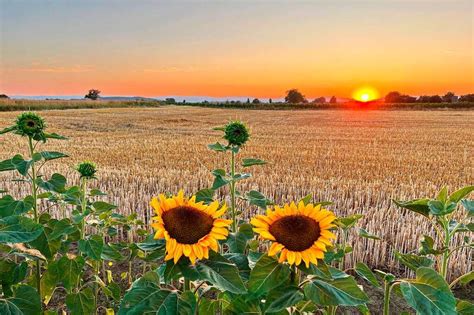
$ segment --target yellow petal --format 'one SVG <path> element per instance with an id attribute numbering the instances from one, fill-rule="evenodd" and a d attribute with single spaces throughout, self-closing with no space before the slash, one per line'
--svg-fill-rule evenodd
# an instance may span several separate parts
<path id="1" fill-rule="evenodd" d="M 194 264 L 195 266 L 196 259 L 196 255 L 195 257 L 194 253 L 192 253 L 188 256 L 193 266 Z"/>
<path id="2" fill-rule="evenodd" d="M 265 239 L 274 241 L 276 240 L 269 232 L 265 231 L 261 231 L 260 234 L 261 237 Z"/>
<path id="3" fill-rule="evenodd" d="M 280 254 L 279 261 L 279 263 L 283 263 L 287 258 L 288 249 L 287 251 L 287 249 L 283 249 Z"/>
<path id="4" fill-rule="evenodd" d="M 270 247 L 268 253 L 269 256 L 273 256 L 275 255 L 284 248 L 284 245 L 280 244 L 276 242 L 274 242 Z"/>
<path id="5" fill-rule="evenodd" d="M 295 252 L 295 265 L 297 266 L 301 264 L 302 256 L 301 258 L 301 253 L 299 252 Z"/>
<path id="6" fill-rule="evenodd" d="M 183 252 L 185 256 L 189 257 L 190 253 L 191 255 L 192 250 L 191 245 L 187 244 L 184 244 L 183 247 Z"/>
<path id="7" fill-rule="evenodd" d="M 221 219 L 215 219 L 213 225 L 215 227 L 228 227 L 232 222 L 231 220 Z"/>
<path id="8" fill-rule="evenodd" d="M 202 259 L 203 257 L 203 251 L 200 245 L 196 244 L 195 243 L 192 247 L 192 249 L 198 259 Z"/>
<path id="9" fill-rule="evenodd" d="M 181 257 L 183 252 L 183 248 L 181 244 L 177 244 L 176 248 L 174 252 L 174 263 L 176 264 Z"/>
<path id="10" fill-rule="evenodd" d="M 335 235 L 331 232 L 327 230 L 321 230 L 320 234 L 326 238 L 331 239 L 336 239 L 336 235 Z"/>
<path id="11" fill-rule="evenodd" d="M 288 251 L 287 254 L 287 260 L 290 265 L 293 265 L 295 261 L 295 253 L 292 251 Z"/>

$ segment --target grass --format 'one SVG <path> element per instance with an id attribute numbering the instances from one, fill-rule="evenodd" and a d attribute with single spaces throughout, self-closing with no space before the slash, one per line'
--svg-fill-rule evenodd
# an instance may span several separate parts
<path id="1" fill-rule="evenodd" d="M 366 215 L 359 226 L 389 241 L 384 243 L 351 236 L 355 253 L 351 262 L 362 261 L 374 267 L 393 270 L 398 269 L 389 243 L 404 252 L 417 250 L 421 235 L 433 233 L 424 219 L 399 209 L 389 200 L 394 199 L 406 200 L 423 196 L 432 196 L 445 184 L 453 190 L 474 182 L 472 142 L 473 134 L 470 124 L 474 119 L 474 111 L 360 111 L 323 110 L 319 111 L 283 111 L 267 112 L 171 106 L 156 108 L 123 108 L 43 112 L 51 131 L 70 136 L 71 142 L 56 141 L 50 145 L 55 150 L 69 153 L 71 158 L 56 162 L 57 169 L 69 178 L 75 176 L 72 167 L 76 162 L 86 159 L 98 162 L 100 181 L 96 185 L 109 192 L 123 214 L 135 213 L 148 222 L 152 211 L 148 204 L 151 197 L 162 191 L 175 193 L 181 188 L 190 193 L 209 186 L 213 179 L 208 172 L 222 164 L 223 157 L 209 152 L 206 145 L 215 141 L 220 132 L 211 130 L 208 126 L 218 126 L 230 119 L 240 119 L 249 123 L 252 134 L 251 140 L 241 157 L 260 157 L 270 162 L 272 166 L 255 168 L 253 178 L 243 183 L 242 190 L 256 189 L 280 203 L 298 199 L 312 192 L 316 200 L 328 200 L 336 202 L 332 208 L 339 215 L 359 213 Z M 472 251 L 464 250 L 452 256 L 451 277 L 471 270 L 473 261 Z M 0 137 L 0 159 L 5 159 L 15 152 L 25 152 L 15 137 L 9 135 Z M 5 188 L 18 193 L 16 184 L 8 182 L 11 176 L 3 173 L 0 177 L 0 189 Z M 18 113 L 0 113 L 0 128 L 7 127 Z M 241 208 L 245 217 L 250 217 L 256 208 Z"/>
<path id="2" fill-rule="evenodd" d="M 261 110 L 299 110 L 346 109 L 350 109 L 359 108 L 385 110 L 422 110 L 445 109 L 463 109 L 465 110 L 474 109 L 474 103 L 467 102 L 449 103 L 409 103 L 403 104 L 367 103 L 352 104 L 348 103 L 329 104 L 329 103 L 316 104 L 312 103 L 304 104 L 272 103 L 262 103 L 258 104 L 248 103 L 233 103 L 229 102 L 215 103 L 202 103 L 184 103 L 176 104 L 176 106 L 186 106 L 214 108 L 244 109 Z M 106 101 L 100 100 L 96 101 L 88 100 L 35 100 L 13 99 L 8 99 L 4 100 L 0 100 L 0 111 L 21 111 L 32 110 L 36 111 L 47 110 L 55 110 L 93 108 L 117 108 L 140 107 L 157 107 L 167 104 L 162 101 L 143 100 L 131 101 Z"/>

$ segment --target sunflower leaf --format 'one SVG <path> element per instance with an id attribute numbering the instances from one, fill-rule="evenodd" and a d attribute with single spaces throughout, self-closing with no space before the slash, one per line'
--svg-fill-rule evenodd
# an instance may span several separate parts
<path id="1" fill-rule="evenodd" d="M 283 264 L 278 263 L 276 259 L 271 257 L 267 255 L 262 255 L 251 272 L 248 284 L 249 291 L 259 296 L 263 295 L 268 292 L 272 289 L 277 287 L 289 280 L 290 272 L 291 272 L 288 266 Z"/>

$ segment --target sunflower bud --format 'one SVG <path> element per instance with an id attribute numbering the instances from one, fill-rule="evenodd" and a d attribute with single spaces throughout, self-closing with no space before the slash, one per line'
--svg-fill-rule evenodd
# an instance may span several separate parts
<path id="1" fill-rule="evenodd" d="M 247 142 L 249 138 L 249 133 L 247 128 L 242 122 L 238 121 L 231 121 L 225 126 L 224 131 L 224 139 L 226 139 L 229 143 L 229 145 L 232 145 L 241 146 Z"/>
<path id="2" fill-rule="evenodd" d="M 32 112 L 26 112 L 17 116 L 16 123 L 16 133 L 22 136 L 26 136 L 30 137 L 35 138 L 42 135 L 46 126 L 46 125 L 42 117 Z"/>
<path id="3" fill-rule="evenodd" d="M 94 178 L 95 173 L 97 172 L 96 165 L 95 163 L 87 161 L 85 161 L 77 165 L 76 170 L 80 173 L 81 177 L 81 178 L 85 178 L 89 179 Z"/>

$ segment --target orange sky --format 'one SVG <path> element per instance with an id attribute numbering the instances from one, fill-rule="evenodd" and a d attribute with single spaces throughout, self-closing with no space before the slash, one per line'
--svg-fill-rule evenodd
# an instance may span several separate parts
<path id="1" fill-rule="evenodd" d="M 383 95 L 392 89 L 415 95 L 454 92 L 460 94 L 474 92 L 473 15 L 473 1 L 362 1 L 266 2 L 251 3 L 247 2 L 160 2 L 142 1 L 122 2 L 98 1 L 60 3 L 31 1 L 11 2 L 0 0 L 1 27 L 0 92 L 12 95 L 82 95 L 90 88 L 98 88 L 106 95 L 135 95 L 148 96 L 177 95 L 280 97 L 290 88 L 298 88 L 309 97 L 335 95 L 349 98 L 359 86 L 373 86 Z"/>

